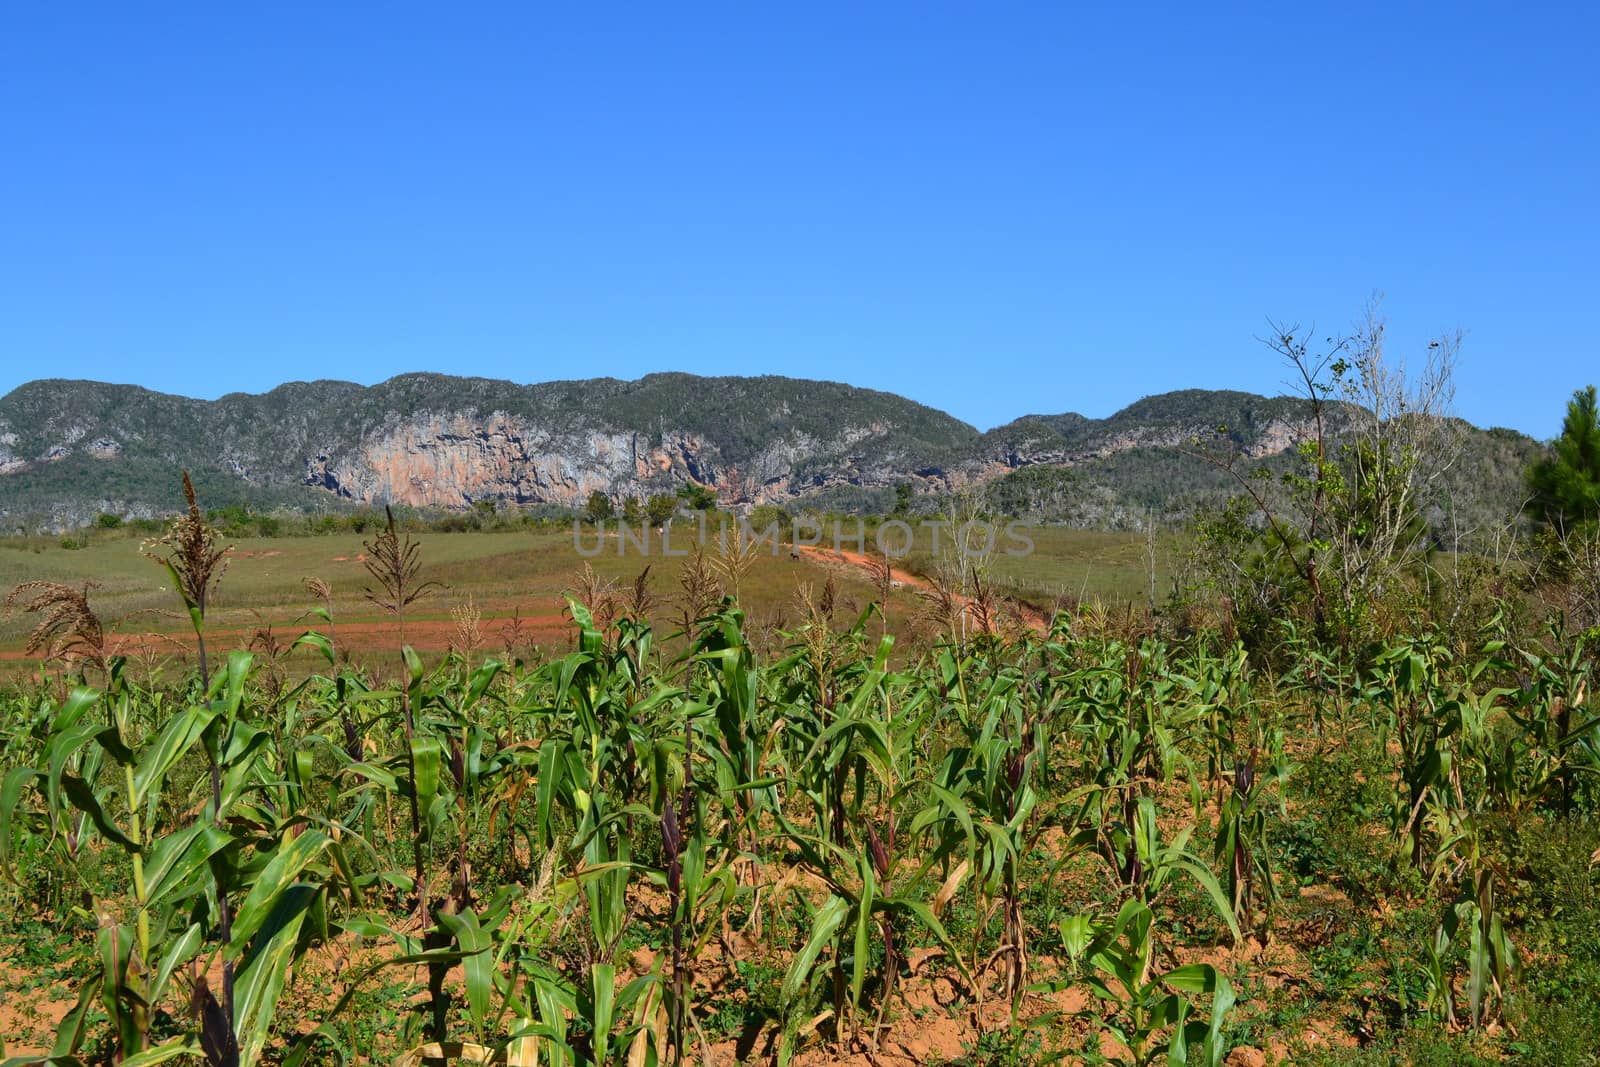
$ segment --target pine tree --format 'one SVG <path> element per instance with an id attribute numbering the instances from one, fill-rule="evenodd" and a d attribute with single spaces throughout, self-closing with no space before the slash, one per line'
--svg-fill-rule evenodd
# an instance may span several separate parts
<path id="1" fill-rule="evenodd" d="M 1529 506 L 1547 524 L 1560 528 L 1568 528 L 1595 520 L 1600 514 L 1600 413 L 1595 386 L 1591 385 L 1575 392 L 1568 406 L 1561 434 L 1553 444 L 1550 454 L 1530 467 L 1528 480 L 1532 495 Z"/>

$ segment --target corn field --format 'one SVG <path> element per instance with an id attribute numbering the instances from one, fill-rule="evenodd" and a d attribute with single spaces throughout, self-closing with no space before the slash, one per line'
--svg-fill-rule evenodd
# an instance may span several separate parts
<path id="1" fill-rule="evenodd" d="M 61 677 L 0 692 L 0 857 L 12 922 L 33 915 L 73 949 L 67 1004 L 45 1039 L 9 1049 L 24 1062 L 245 1065 L 379 1062 L 545 1064 L 1092 1062 L 1138 1065 L 1309 1061 L 1321 1041 L 1346 1061 L 1368 1044 L 1394 1056 L 1420 1033 L 1470 1057 L 1539 1059 L 1542 1028 L 1569 1003 L 1582 1039 L 1585 1007 L 1551 994 L 1532 972 L 1575 973 L 1600 942 L 1592 865 L 1600 722 L 1590 698 L 1593 655 L 1578 636 L 1516 634 L 1494 618 L 1467 644 L 1422 633 L 1356 656 L 1289 630 L 1270 658 L 1209 633 L 1180 638 L 1083 612 L 1058 614 L 1047 630 L 999 635 L 976 628 L 918 649 L 898 648 L 869 610 L 849 619 L 814 606 L 777 644 L 753 642 L 737 600 L 706 587 L 668 617 L 643 594 L 613 611 L 573 597 L 571 649 L 538 663 L 457 652 L 430 666 L 402 645 L 382 678 L 345 667 L 328 610 L 293 645 L 307 671 L 288 679 L 258 650 L 215 651 L 183 679 L 140 679 L 127 661 L 69 648 Z M 399 618 L 425 588 L 418 552 L 391 529 L 378 554 L 376 601 Z M 206 544 L 160 546 L 205 655 Z"/>

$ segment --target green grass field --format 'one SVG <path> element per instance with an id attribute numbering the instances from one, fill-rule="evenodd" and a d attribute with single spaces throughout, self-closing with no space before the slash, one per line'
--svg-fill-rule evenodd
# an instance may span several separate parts
<path id="1" fill-rule="evenodd" d="M 441 585 L 409 612 L 407 640 L 424 650 L 442 651 L 458 633 L 452 610 L 470 602 L 481 614 L 479 628 L 485 647 L 500 650 L 510 617 L 520 616 L 533 643 L 564 647 L 569 635 L 563 615 L 565 592 L 578 590 L 585 562 L 600 579 L 625 589 L 648 563 L 658 622 L 671 619 L 684 555 L 665 555 L 658 535 L 644 549 L 609 536 L 602 547 L 585 527 L 581 543 L 592 558 L 581 555 L 570 528 L 414 534 L 421 549 L 422 577 Z M 220 644 L 243 644 L 266 625 L 285 643 L 311 624 L 306 614 L 318 603 L 305 587 L 306 578 L 320 578 L 333 589 L 335 625 L 344 628 L 348 649 L 393 648 L 392 624 L 364 595 L 372 581 L 363 563 L 366 535 L 242 539 L 231 543 L 228 566 L 207 622 Z M 91 586 L 90 601 L 111 631 L 127 641 L 136 635 L 159 634 L 181 638 L 188 627 L 162 569 L 141 553 L 143 541 L 120 532 L 104 532 L 77 549 L 41 540 L 0 542 L 0 587 L 7 591 L 32 579 Z M 1061 597 L 1143 601 L 1150 582 L 1145 542 L 1137 535 L 1029 527 L 1033 550 L 1027 557 L 996 553 L 988 563 L 992 584 L 1044 608 Z M 858 611 L 877 598 L 864 569 L 762 547 L 739 580 L 740 599 L 756 625 L 781 628 L 798 616 L 797 590 L 808 583 L 816 592 L 832 576 L 842 611 Z M 15 610 L 0 621 L 0 653 L 15 659 L 36 619 Z M 903 633 L 922 606 L 913 589 L 903 586 L 890 595 L 891 629 Z M 912 553 L 896 565 L 918 575 L 936 571 L 930 537 L 921 530 Z M 1171 580 L 1165 545 L 1156 566 L 1158 594 Z M 693 542 L 687 526 L 674 533 L 670 548 L 680 554 Z M 714 535 L 706 550 L 716 557 Z M 831 531 L 820 547 L 832 547 Z"/>
<path id="2" fill-rule="evenodd" d="M 1018 530 L 1032 542 L 1032 551 L 1021 555 L 1021 544 L 1001 537 L 988 565 L 989 574 L 1000 587 L 1043 606 L 1059 601 L 1100 600 L 1146 602 L 1152 588 L 1149 549 L 1142 534 L 1049 527 L 1024 527 Z M 1164 534 L 1155 544 L 1154 591 L 1158 602 L 1170 589 L 1176 553 L 1175 540 Z M 936 570 L 930 535 L 920 537 L 906 564 L 921 574 Z M 1018 554 L 1008 554 L 1007 548 L 1016 549 Z"/>

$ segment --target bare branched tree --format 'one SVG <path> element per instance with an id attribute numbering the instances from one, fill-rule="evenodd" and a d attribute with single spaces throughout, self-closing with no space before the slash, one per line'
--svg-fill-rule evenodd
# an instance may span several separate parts
<path id="1" fill-rule="evenodd" d="M 1418 561 L 1431 535 L 1420 511 L 1438 484 L 1457 462 L 1463 446 L 1464 424 L 1450 416 L 1455 393 L 1454 370 L 1462 339 L 1461 332 L 1441 336 L 1429 343 L 1422 366 L 1413 374 L 1403 361 L 1389 357 L 1385 344 L 1387 327 L 1377 296 L 1369 301 L 1348 345 L 1345 368 L 1336 368 L 1336 378 L 1351 421 L 1351 442 L 1346 449 L 1350 481 L 1332 528 L 1338 539 L 1335 557 L 1341 572 L 1341 585 L 1347 597 L 1382 596 L 1395 576 Z"/>
<path id="2" fill-rule="evenodd" d="M 1570 529 L 1549 534 L 1530 576 L 1542 589 L 1547 600 L 1556 605 L 1568 624 L 1584 630 L 1600 627 L 1600 529 L 1592 525 L 1577 525 Z"/>
<path id="3" fill-rule="evenodd" d="M 987 576 L 998 547 L 982 492 L 978 486 L 968 485 L 955 494 L 949 511 L 950 537 L 940 540 L 940 548 L 935 565 L 954 589 L 970 597 L 975 591 L 975 583 L 981 583 Z"/>
<path id="4" fill-rule="evenodd" d="M 1147 509 L 1143 525 L 1145 537 L 1143 547 L 1148 580 L 1147 601 L 1149 610 L 1155 612 L 1156 606 L 1158 564 L 1159 560 L 1156 519 L 1154 509 Z"/>
<path id="5" fill-rule="evenodd" d="M 1454 394 L 1453 374 L 1462 335 L 1445 335 L 1430 343 L 1423 366 L 1415 375 L 1386 352 L 1386 325 L 1375 296 L 1350 334 L 1314 341 L 1315 331 L 1276 322 L 1262 342 L 1290 367 L 1292 388 L 1309 403 L 1309 417 L 1296 446 L 1305 468 L 1284 478 L 1288 500 L 1270 491 L 1271 481 L 1243 468 L 1241 454 L 1224 431 L 1225 453 L 1194 453 L 1228 473 L 1250 501 L 1281 558 L 1306 585 L 1315 625 L 1322 627 L 1329 614 L 1330 582 L 1343 609 L 1383 596 L 1397 576 L 1421 560 L 1432 539 L 1422 508 L 1461 453 L 1463 426 L 1449 414 Z"/>

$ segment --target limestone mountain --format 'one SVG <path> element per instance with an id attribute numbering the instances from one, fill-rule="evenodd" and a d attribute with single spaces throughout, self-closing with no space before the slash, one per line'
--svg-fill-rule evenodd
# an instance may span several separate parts
<path id="1" fill-rule="evenodd" d="M 1314 408 L 1305 398 L 1264 396 L 1236 391 L 1182 390 L 1144 398 L 1107 418 L 1093 419 L 1074 414 L 1024 417 L 985 433 L 981 450 L 994 476 L 987 480 L 985 494 L 993 510 L 1055 522 L 1099 528 L 1135 528 L 1152 516 L 1166 524 L 1181 520 L 1240 491 L 1237 481 L 1218 462 L 1232 457 L 1235 470 L 1246 476 L 1262 468 L 1276 476 L 1296 465 L 1298 444 L 1314 436 Z M 1483 429 L 1452 419 L 1456 445 L 1452 463 L 1431 486 L 1420 507 L 1441 538 L 1488 529 L 1518 514 L 1525 493 L 1524 472 L 1545 447 L 1527 435 L 1504 428 Z M 1359 410 L 1337 401 L 1323 404 L 1324 431 L 1334 443 L 1350 434 Z"/>
<path id="2" fill-rule="evenodd" d="M 209 402 L 105 383 L 35 380 L 0 399 L 0 515 L 44 515 L 70 524 L 103 511 L 146 515 L 174 508 L 174 470 L 187 466 L 207 501 L 304 508 L 320 501 L 464 508 L 479 500 L 578 507 L 596 490 L 621 498 L 696 483 L 712 487 L 730 504 L 787 500 L 838 485 L 887 485 L 910 472 L 940 472 L 966 457 L 981 435 L 966 423 L 898 396 L 838 384 L 775 377 L 707 378 L 659 373 L 632 382 L 606 378 L 533 384 L 408 373 L 371 387 L 335 381 L 287 384 L 262 395 L 231 394 Z"/>
<path id="3" fill-rule="evenodd" d="M 702 377 L 668 372 L 630 381 L 603 378 L 524 385 L 480 378 L 408 373 L 370 387 L 339 381 L 295 382 L 260 395 L 229 394 L 211 402 L 98 382 L 44 380 L 28 383 L 0 399 L 0 516 L 11 526 L 81 524 L 100 512 L 152 516 L 178 507 L 176 469 L 189 468 L 206 502 L 263 509 L 396 504 L 456 510 L 486 499 L 513 506 L 580 507 L 595 490 L 618 500 L 695 484 L 711 487 L 729 507 L 767 503 L 886 509 L 901 482 L 931 496 L 982 483 L 994 506 L 1045 520 L 1116 526 L 1152 513 L 1171 519 L 1227 489 L 1227 476 L 1193 456 L 1193 441 L 1223 439 L 1246 463 L 1282 464 L 1308 427 L 1310 409 L 1304 400 L 1192 389 L 1148 397 L 1103 420 L 1070 414 L 1028 416 L 984 433 L 951 416 L 897 395 L 834 383 L 778 377 Z M 1522 467 L 1541 446 L 1513 431 L 1472 429 L 1461 483 L 1498 508 L 1519 492 Z"/>

